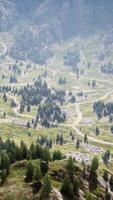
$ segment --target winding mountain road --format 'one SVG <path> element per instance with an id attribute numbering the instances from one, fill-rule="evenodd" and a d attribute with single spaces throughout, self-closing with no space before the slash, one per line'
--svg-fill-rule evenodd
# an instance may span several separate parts
<path id="1" fill-rule="evenodd" d="M 93 103 L 96 101 L 94 100 L 87 100 L 83 102 L 76 102 L 75 105 L 75 110 L 76 116 L 75 120 L 71 121 L 73 122 L 69 124 L 62 124 L 60 125 L 65 126 L 72 127 L 76 132 L 76 133 L 82 137 L 84 137 L 84 133 L 79 129 L 80 124 L 83 118 L 83 114 L 81 110 L 80 109 L 80 105 L 83 105 Z M 9 98 L 14 100 L 16 104 L 16 106 L 17 107 L 13 108 L 15 115 L 17 115 L 19 117 L 23 117 L 32 119 L 33 118 L 35 117 L 33 116 L 19 113 L 20 103 L 18 99 L 13 95 L 12 96 L 9 92 L 8 95 Z M 89 136 L 88 135 L 88 139 L 93 142 L 95 142 L 99 144 L 109 145 L 113 145 L 113 142 L 110 142 L 99 140 L 93 137 Z M 48 67 L 44 67 L 52 73 L 53 79 L 56 75 L 57 77 L 57 73 L 61 73 L 62 74 L 63 72 L 57 69 L 55 70 L 47 66 Z M 112 93 L 113 95 L 113 90 L 109 91 L 105 94 L 105 95 L 98 99 L 96 99 L 97 101 L 100 100 L 104 100 L 108 98 Z M 0 45 L 1 43 L 4 47 L 4 50 L 2 54 L 3 54 L 7 51 L 7 47 L 6 46 L 3 42 L 0 42 Z M 18 83 L 20 84 L 15 84 L 15 86 L 22 85 L 26 85 L 22 83 Z M 71 71 L 70 74 L 72 77 L 76 77 L 75 76 Z M 66 108 L 68 108 L 71 106 L 69 105 L 68 104 Z M 100 80 L 104 82 L 106 80 Z M 84 77 L 87 79 L 88 79 L 88 77 Z M 10 64 L 12 63 L 8 63 L 6 64 Z M 77 89 L 75 88 L 77 87 L 73 88 L 73 89 Z M 94 92 L 94 90 L 91 91 Z M 12 85 L 11 83 L 10 85 Z M 68 92 L 67 90 L 66 92 Z M 98 93 L 98 90 L 97 91 Z"/>
<path id="2" fill-rule="evenodd" d="M 81 122 L 83 118 L 83 114 L 81 110 L 80 109 L 80 104 L 84 104 L 84 102 L 80 103 L 75 103 L 75 110 L 77 117 L 73 122 L 73 124 L 68 125 L 71 127 L 76 131 L 77 135 L 82 136 L 80 137 L 84 138 L 84 133 L 78 128 L 76 128 L 80 125 L 80 121 Z M 109 142 L 101 140 L 99 140 L 93 137 L 89 136 L 88 135 L 88 140 L 92 142 L 97 142 L 95 143 L 101 144 L 113 146 L 113 142 Z M 110 96 L 112 93 L 113 95 L 113 90 L 107 93 L 102 97 L 97 100 L 97 101 L 100 100 L 104 100 Z M 92 103 L 96 101 L 91 101 L 89 102 L 85 102 L 85 104 Z"/>
<path id="3" fill-rule="evenodd" d="M 83 118 L 83 114 L 81 110 L 80 109 L 80 105 L 83 105 L 93 103 L 95 102 L 95 100 L 90 100 L 92 101 L 76 102 L 75 105 L 75 112 L 77 117 L 72 122 L 72 124 L 61 124 L 61 126 L 70 127 L 74 130 L 76 131 L 77 135 L 82 136 L 80 137 L 84 138 L 84 133 L 77 127 L 81 125 L 80 124 Z M 25 114 L 21 114 L 19 113 L 20 103 L 14 95 L 8 94 L 8 96 L 9 98 L 14 100 L 17 106 L 14 108 L 12 109 L 14 109 L 14 113 L 18 116 L 20 117 L 31 118 L 31 119 L 35 117 L 30 115 Z M 99 140 L 93 137 L 89 136 L 88 137 L 89 141 L 94 142 L 100 144 L 108 145 L 112 146 L 113 144 L 113 142 L 109 142 L 101 140 Z M 112 94 L 113 94 L 113 89 L 112 91 L 108 91 L 104 96 L 96 100 L 97 101 L 101 100 L 105 100 L 106 99 Z M 57 72 L 54 72 L 53 75 L 55 76 Z M 71 106 L 69 105 L 68 104 L 66 108 L 68 108 Z M 51 70 L 52 72 L 55 70 Z M 47 69 L 49 70 L 48 66 Z M 93 93 L 93 90 L 92 91 Z"/>
<path id="4" fill-rule="evenodd" d="M 17 115 L 19 117 L 23 117 L 33 119 L 34 117 L 35 116 L 25 114 L 21 114 L 19 111 L 20 107 L 20 103 L 18 99 L 17 101 L 17 99 L 14 95 L 12 96 L 9 92 L 7 95 L 9 99 L 13 100 L 16 104 L 16 107 L 13 108 L 13 110 L 16 116 Z"/>

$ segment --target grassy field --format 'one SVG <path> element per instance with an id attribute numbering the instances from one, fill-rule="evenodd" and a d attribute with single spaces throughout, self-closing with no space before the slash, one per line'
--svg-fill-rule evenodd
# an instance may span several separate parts
<path id="1" fill-rule="evenodd" d="M 47 71 L 47 77 L 42 79 L 46 80 L 50 88 L 55 87 L 53 88 L 64 90 L 67 92 L 71 91 L 76 97 L 76 104 L 78 104 L 79 102 L 80 110 L 82 113 L 82 118 L 76 126 L 78 129 L 82 128 L 83 135 L 87 134 L 89 136 L 104 142 L 110 142 L 113 140 L 113 136 L 110 132 L 110 128 L 111 124 L 105 119 L 99 121 L 96 116 L 93 112 L 93 102 L 103 98 L 103 101 L 108 101 L 113 99 L 113 94 L 109 94 L 106 96 L 104 96 L 112 90 L 113 78 L 112 76 L 108 76 L 100 73 L 100 69 L 101 61 L 98 60 L 98 54 L 101 50 L 103 48 L 100 40 L 100 36 L 82 39 L 78 38 L 76 40 L 65 42 L 60 45 L 55 45 L 51 48 L 54 54 L 53 58 L 49 60 L 46 66 L 40 66 L 33 63 L 31 64 L 31 68 L 27 70 L 27 63 L 23 62 L 23 66 L 17 65 L 21 68 L 22 74 L 21 76 L 16 75 L 17 79 L 17 84 L 10 84 L 9 81 L 12 72 L 9 72 L 9 65 L 13 65 L 15 61 L 7 56 L 6 56 L 5 60 L 1 60 L 0 63 L 1 76 L 0 77 L 0 84 L 20 88 L 29 83 L 32 84 L 40 74 L 41 76 L 43 72 Z M 5 140 L 9 138 L 13 140 L 19 144 L 20 141 L 23 140 L 29 145 L 36 141 L 37 137 L 44 135 L 55 140 L 57 134 L 62 133 L 67 141 L 65 145 L 61 146 L 57 145 L 53 147 L 51 151 L 55 149 L 61 149 L 63 153 L 73 151 L 77 151 L 74 143 L 70 141 L 69 134 L 71 130 L 76 135 L 76 139 L 80 137 L 75 130 L 74 127 L 78 119 L 78 115 L 75 104 L 69 105 L 71 104 L 67 101 L 61 108 L 66 110 L 69 116 L 64 125 L 59 126 L 55 128 L 47 129 L 40 126 L 36 129 L 28 129 L 23 125 L 21 125 L 21 122 L 25 122 L 25 123 L 35 117 L 37 112 L 38 108 L 37 106 L 32 107 L 30 113 L 25 111 L 22 115 L 17 115 L 14 111 L 14 109 L 10 107 L 11 99 L 10 101 L 9 97 L 7 103 L 4 102 L 1 93 L 0 102 L 0 136 Z M 83 55 L 85 60 L 83 66 L 81 63 L 84 74 L 78 79 L 69 66 L 64 66 L 64 62 L 63 57 L 68 48 L 73 47 L 77 50 L 81 51 Z M 90 141 L 90 143 L 96 146 L 100 145 L 105 150 L 109 148 L 112 150 L 111 146 L 103 144 L 97 144 L 93 141 Z M 58 81 L 60 77 L 66 78 L 66 85 L 59 85 Z M 96 87 L 94 88 L 88 86 L 88 83 L 94 80 L 96 81 Z M 100 135 L 97 137 L 95 134 L 95 128 L 98 126 L 100 130 Z M 81 146 L 78 152 L 86 152 L 83 146 Z M 9 40 L 6 40 L 6 45 L 10 44 L 13 38 L 9 38 Z M 0 39 L 4 42 L 6 36 L 1 36 Z M 83 96 L 81 97 L 77 95 L 81 91 L 83 92 Z M 3 117 L 3 111 L 7 114 L 5 120 Z M 4 46 L 0 45 L 0 52 L 3 51 L 3 47 Z M 110 57 L 111 61 L 113 59 L 112 54 L 113 52 L 111 52 Z M 2 79 L 2 74 L 6 75 L 4 79 Z M 17 100 L 20 101 L 20 97 L 16 96 Z M 87 67 L 90 62 L 90 68 Z M 30 131 L 31 137 L 28 136 Z M 17 122 L 14 122 L 16 118 Z M 89 122 L 86 121 L 89 120 Z"/>

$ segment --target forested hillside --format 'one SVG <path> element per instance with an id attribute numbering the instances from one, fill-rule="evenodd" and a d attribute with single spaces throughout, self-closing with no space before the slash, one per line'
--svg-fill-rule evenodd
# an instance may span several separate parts
<path id="1" fill-rule="evenodd" d="M 113 200 L 113 0 L 0 0 L 0 200 Z"/>

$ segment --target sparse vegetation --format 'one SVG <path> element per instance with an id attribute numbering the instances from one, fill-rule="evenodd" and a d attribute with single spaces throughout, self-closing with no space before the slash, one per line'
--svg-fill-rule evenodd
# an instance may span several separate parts
<path id="1" fill-rule="evenodd" d="M 71 200 L 80 199 L 93 200 L 100 199 L 111 200 L 113 197 L 113 141 L 113 93 L 112 89 L 113 81 L 113 36 L 112 32 L 113 4 L 111 1 L 89 2 L 84 2 L 75 0 L 69 1 L 65 0 L 52 2 L 47 0 L 39 1 L 34 0 L 30 1 L 26 0 L 21 1 L 13 0 L 1 0 L 0 5 L 0 75 L 0 170 L 0 200 L 54 200 L 60 200 L 65 199 Z"/>

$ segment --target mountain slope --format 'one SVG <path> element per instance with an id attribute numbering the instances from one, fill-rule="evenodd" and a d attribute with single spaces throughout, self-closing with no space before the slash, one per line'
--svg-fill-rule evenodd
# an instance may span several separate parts
<path id="1" fill-rule="evenodd" d="M 14 25 L 17 18 L 19 19 L 19 23 L 17 23 L 19 27 L 19 31 L 16 32 L 15 38 L 15 42 L 11 48 L 10 55 L 17 59 L 25 59 L 25 55 L 27 55 L 28 59 L 35 61 L 40 60 L 36 58 L 39 51 L 39 55 L 42 55 L 43 51 L 41 50 L 46 48 L 53 43 L 57 43 L 62 40 L 66 40 L 77 36 L 81 36 L 94 34 L 98 34 L 98 32 L 102 32 L 112 28 L 113 24 L 112 17 L 113 19 L 113 1 L 111 0 L 107 1 L 103 0 L 70 0 L 37 0 L 39 1 L 33 0 L 19 0 L 21 1 L 13 0 L 0 0 L 0 8 L 2 15 L 0 22 L 1 31 L 8 29 Z M 24 27 L 20 25 L 22 20 L 23 25 L 24 22 Z M 44 56 L 44 58 L 48 58 L 48 56 Z M 46 54 L 51 54 L 47 52 Z"/>
<path id="2" fill-rule="evenodd" d="M 17 15 L 16 5 L 10 1 L 6 0 L 0 0 L 0 31 L 4 31 L 11 27 L 13 25 L 14 25 L 15 22 L 17 18 L 18 13 Z"/>
<path id="3" fill-rule="evenodd" d="M 46 1 L 36 8 L 34 15 L 35 21 L 39 24 L 51 23 L 53 20 L 55 24 L 56 20 L 58 25 L 58 21 L 59 22 L 61 26 L 61 31 L 62 31 L 65 38 L 78 34 L 83 34 L 89 32 L 91 32 L 97 29 L 104 29 L 110 27 L 112 25 L 112 19 L 113 15 L 112 11 L 113 5 L 113 1 L 106 1 L 100 0 L 96 1 L 90 0 L 92 1 L 86 0 L 79 0 L 81 1 L 75 0 L 50 0 L 52 1 L 46 0 Z"/>

